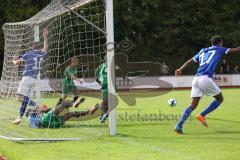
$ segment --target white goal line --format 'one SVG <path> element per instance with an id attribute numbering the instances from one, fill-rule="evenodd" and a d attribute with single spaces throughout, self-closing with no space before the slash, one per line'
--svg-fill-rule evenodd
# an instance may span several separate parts
<path id="1" fill-rule="evenodd" d="M 4 136 L 0 135 L 0 138 L 8 140 L 15 142 L 35 142 L 33 141 L 38 142 L 49 142 L 64 141 L 79 141 L 82 139 L 80 138 L 16 138 Z"/>

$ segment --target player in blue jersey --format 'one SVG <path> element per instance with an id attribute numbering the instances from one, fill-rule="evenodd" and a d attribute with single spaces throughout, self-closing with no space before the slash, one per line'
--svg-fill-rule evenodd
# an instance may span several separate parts
<path id="1" fill-rule="evenodd" d="M 190 106 L 184 110 L 183 114 L 175 128 L 175 131 L 179 134 L 183 134 L 183 132 L 182 128 L 184 123 L 194 109 L 196 109 L 201 98 L 206 94 L 206 95 L 214 97 L 214 101 L 201 113 L 196 116 L 198 120 L 202 123 L 203 126 L 207 127 L 208 125 L 206 121 L 205 116 L 212 112 L 213 111 L 218 108 L 223 101 L 223 96 L 220 89 L 215 83 L 213 80 L 213 75 L 215 71 L 217 65 L 221 59 L 222 56 L 226 54 L 239 53 L 240 53 L 240 48 L 224 48 L 223 45 L 223 40 L 224 39 L 219 36 L 214 36 L 211 38 L 211 42 L 212 46 L 208 48 L 204 48 L 200 50 L 200 52 L 191 59 L 186 62 L 181 68 L 176 70 L 174 75 L 178 76 L 182 74 L 182 72 L 186 67 L 195 62 L 199 64 L 199 67 L 196 75 L 192 82 L 192 91 L 191 96 L 192 100 Z"/>
<path id="2" fill-rule="evenodd" d="M 17 100 L 21 102 L 20 111 L 20 116 L 12 123 L 17 124 L 19 124 L 25 112 L 27 105 L 34 106 L 36 108 L 37 104 L 29 98 L 30 94 L 32 90 L 35 86 L 37 82 L 37 78 L 39 74 L 44 57 L 45 58 L 48 47 L 48 30 L 45 28 L 43 32 L 44 42 L 44 48 L 38 48 L 41 47 L 34 42 L 33 49 L 26 52 L 18 58 L 14 58 L 12 62 L 13 62 L 14 65 L 19 65 L 24 62 L 24 68 L 22 80 L 18 88 L 17 96 Z"/>

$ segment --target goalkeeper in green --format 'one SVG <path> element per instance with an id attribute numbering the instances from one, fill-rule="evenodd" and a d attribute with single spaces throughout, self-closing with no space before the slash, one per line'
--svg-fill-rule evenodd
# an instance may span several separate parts
<path id="1" fill-rule="evenodd" d="M 68 96 L 68 95 L 72 93 L 74 94 L 74 99 L 73 97 L 72 103 L 74 103 L 78 98 L 79 92 L 77 88 L 74 83 L 74 79 L 75 80 L 81 83 L 82 83 L 82 81 L 78 79 L 76 75 L 78 66 L 79 66 L 79 61 L 77 57 L 72 57 L 71 60 L 71 64 L 65 69 L 64 74 L 64 78 L 62 84 L 62 96 L 58 101 L 57 105 L 61 104 Z M 84 98 L 82 98 L 82 101 L 84 101 Z"/>
<path id="2" fill-rule="evenodd" d="M 91 116 L 99 109 L 99 105 L 97 104 L 91 109 L 89 109 L 85 111 L 79 111 L 63 113 L 66 109 L 72 107 L 76 107 L 82 103 L 81 99 L 76 101 L 78 103 L 74 103 L 74 104 L 70 101 L 67 100 L 63 102 L 54 108 L 48 108 L 48 106 L 44 105 L 42 105 L 39 107 L 33 110 L 34 109 L 30 109 L 26 112 L 26 116 L 28 119 L 29 126 L 32 128 L 59 128 L 72 118 L 79 118 L 83 117 Z"/>

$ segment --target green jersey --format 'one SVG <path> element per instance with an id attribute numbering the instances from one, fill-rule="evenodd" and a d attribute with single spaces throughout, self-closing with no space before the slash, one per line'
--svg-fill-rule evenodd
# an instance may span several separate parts
<path id="1" fill-rule="evenodd" d="M 54 115 L 53 111 L 50 111 L 50 112 L 43 114 L 40 119 L 40 126 L 43 128 L 60 128 L 65 122 L 64 118 L 59 116 Z"/>
<path id="2" fill-rule="evenodd" d="M 107 86 L 108 82 L 107 81 L 107 65 L 108 64 L 104 63 L 102 64 L 97 68 L 95 73 L 95 77 L 98 78 L 101 83 L 102 87 L 105 86 Z"/>
<path id="3" fill-rule="evenodd" d="M 104 63 L 102 64 L 96 69 L 95 74 L 95 78 L 98 78 L 101 83 L 101 90 L 102 98 L 103 100 L 107 99 L 108 95 L 108 87 L 107 72 L 107 63 Z M 119 69 L 119 67 L 117 66 L 115 66 L 115 70 Z"/>
<path id="4" fill-rule="evenodd" d="M 63 87 L 63 94 L 69 94 L 77 89 L 72 79 L 72 76 L 76 74 L 77 70 L 78 69 L 71 66 L 68 66 L 65 70 L 64 74 Z"/>
<path id="5" fill-rule="evenodd" d="M 107 74 L 107 65 L 108 64 L 104 63 L 102 64 L 96 69 L 95 73 L 95 77 L 98 78 L 101 83 L 101 96 L 103 100 L 106 100 L 108 96 L 108 89 Z"/>
<path id="6" fill-rule="evenodd" d="M 65 82 L 69 82 L 69 83 L 73 81 L 72 78 L 72 76 L 76 74 L 77 70 L 78 69 L 71 66 L 69 66 L 65 69 L 64 74 L 64 80 Z"/>

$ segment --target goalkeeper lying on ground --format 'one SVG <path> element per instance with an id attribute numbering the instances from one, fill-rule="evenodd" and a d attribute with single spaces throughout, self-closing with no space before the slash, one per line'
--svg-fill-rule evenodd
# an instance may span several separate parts
<path id="1" fill-rule="evenodd" d="M 63 111 L 67 108 L 74 107 L 78 107 L 79 104 L 82 103 L 82 99 L 81 99 L 77 102 L 79 103 L 73 103 L 78 106 L 73 106 L 73 105 L 72 101 L 64 101 L 59 105 L 52 109 L 49 108 L 45 105 L 40 106 L 39 108 L 35 109 L 34 110 L 30 109 L 26 112 L 26 116 L 28 119 L 29 124 L 31 128 L 60 128 L 64 123 L 72 118 L 77 118 L 84 117 L 89 115 L 93 115 L 99 108 L 99 106 L 97 103 L 94 108 L 84 111 L 80 111 L 63 113 Z"/>

